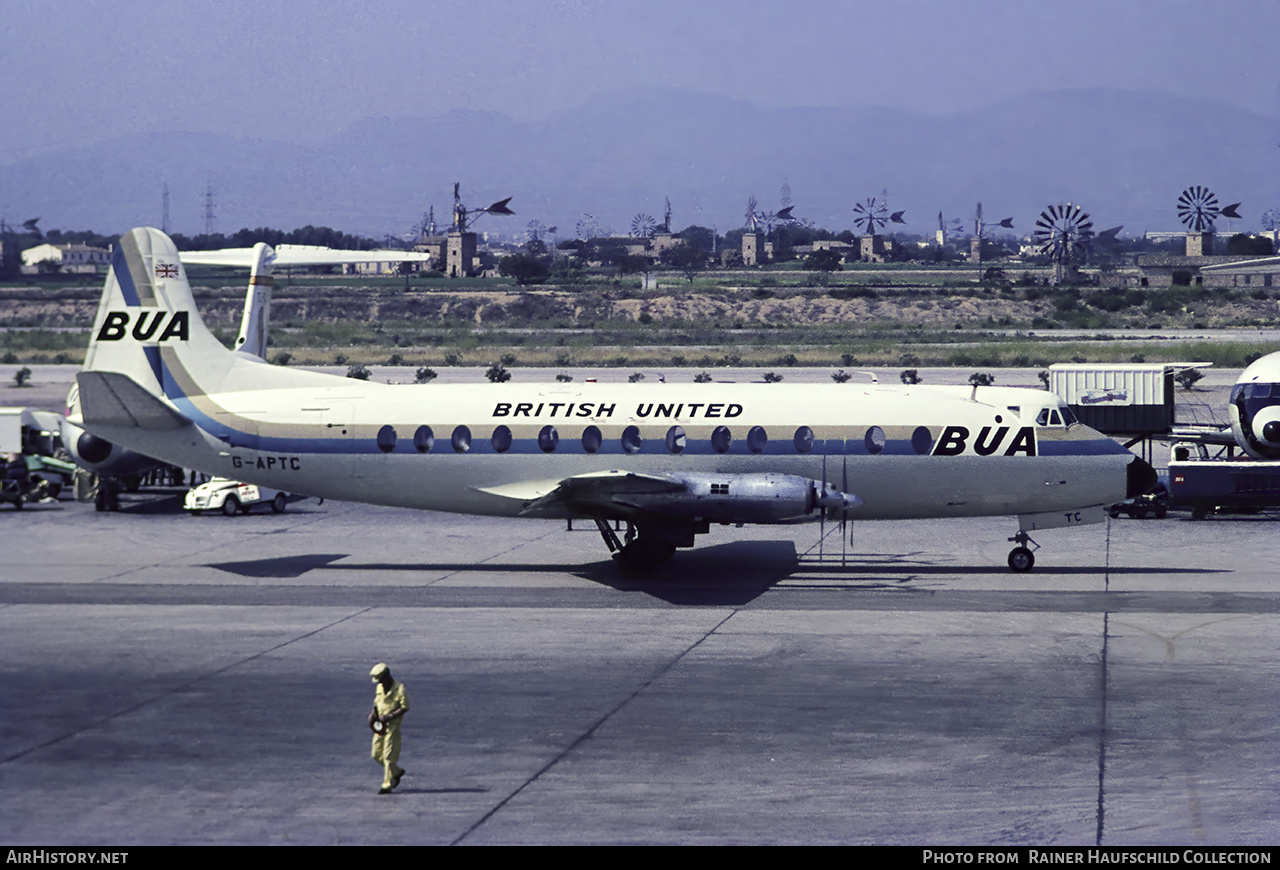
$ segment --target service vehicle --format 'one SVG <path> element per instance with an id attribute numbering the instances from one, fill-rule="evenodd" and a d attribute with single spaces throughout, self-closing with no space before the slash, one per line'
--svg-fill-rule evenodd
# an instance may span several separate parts
<path id="1" fill-rule="evenodd" d="M 285 492 L 229 478 L 214 477 L 190 490 L 186 495 L 184 507 L 194 515 L 198 515 L 205 511 L 220 511 L 227 516 L 234 516 L 237 512 L 248 513 L 254 505 L 265 503 L 270 505 L 273 512 L 280 513 L 286 509 L 288 496 Z"/>

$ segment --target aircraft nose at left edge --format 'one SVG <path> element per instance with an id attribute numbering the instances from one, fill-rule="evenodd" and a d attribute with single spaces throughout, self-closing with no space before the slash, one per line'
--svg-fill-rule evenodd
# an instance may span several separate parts
<path id="1" fill-rule="evenodd" d="M 1151 464 L 1138 457 L 1134 457 L 1127 466 L 1127 497 L 1132 498 L 1148 493 L 1155 487 L 1158 481 L 1158 474 Z"/>

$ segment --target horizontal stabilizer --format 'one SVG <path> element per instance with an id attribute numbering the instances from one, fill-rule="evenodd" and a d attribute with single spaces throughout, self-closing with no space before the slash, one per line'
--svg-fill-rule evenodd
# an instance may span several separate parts
<path id="1" fill-rule="evenodd" d="M 189 424 L 189 420 L 170 405 L 146 390 L 126 375 L 116 372 L 90 371 L 77 374 L 81 412 L 85 426 L 106 426 L 152 430 L 175 430 Z"/>

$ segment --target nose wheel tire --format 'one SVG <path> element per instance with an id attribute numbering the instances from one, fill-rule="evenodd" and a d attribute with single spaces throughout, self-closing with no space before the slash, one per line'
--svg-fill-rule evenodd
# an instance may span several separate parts
<path id="1" fill-rule="evenodd" d="M 1033 568 L 1035 561 L 1034 555 L 1031 550 L 1022 546 L 1013 549 L 1010 553 L 1008 559 L 1009 567 L 1015 572 L 1021 573 L 1030 571 Z"/>

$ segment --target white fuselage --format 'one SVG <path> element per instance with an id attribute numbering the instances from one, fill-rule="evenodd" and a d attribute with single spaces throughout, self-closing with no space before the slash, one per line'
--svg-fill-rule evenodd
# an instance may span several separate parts
<path id="1" fill-rule="evenodd" d="M 566 478 L 593 472 L 746 474 L 778 472 L 826 482 L 863 500 L 856 516 L 868 519 L 1026 514 L 1108 503 L 1125 497 L 1125 467 L 1134 455 L 1085 425 L 1036 425 L 1043 408 L 1059 408 L 1057 398 L 1041 390 L 985 387 L 730 384 L 382 385 L 293 370 L 290 387 L 252 389 L 260 364 L 242 359 L 223 382 L 231 389 L 208 394 L 180 381 L 165 390 L 171 403 L 195 424 L 175 431 L 90 426 L 100 436 L 181 466 L 307 495 L 454 512 L 515 516 Z"/>

